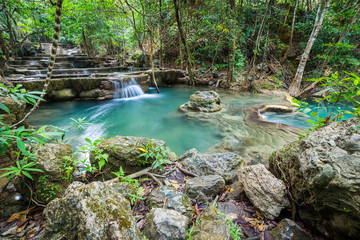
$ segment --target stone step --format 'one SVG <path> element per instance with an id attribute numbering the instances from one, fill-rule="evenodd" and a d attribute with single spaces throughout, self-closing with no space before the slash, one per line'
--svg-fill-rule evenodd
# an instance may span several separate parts
<path id="1" fill-rule="evenodd" d="M 88 60 L 101 60 L 104 58 L 97 58 L 84 56 L 66 55 L 59 55 L 61 56 L 57 56 L 56 59 L 58 61 L 72 61 L 77 60 L 75 61 Z M 28 60 L 32 61 L 37 60 L 47 60 L 47 61 L 51 58 L 48 56 L 26 56 L 28 57 L 16 58 L 14 59 L 17 60 Z"/>
<path id="2" fill-rule="evenodd" d="M 85 54 L 77 53 L 78 54 L 73 54 L 69 55 L 61 54 L 57 55 L 57 57 L 61 57 L 74 56 L 85 57 L 89 57 Z M 35 55 L 38 57 L 45 57 L 50 58 L 50 55 L 48 54 L 43 53 L 39 53 Z"/>
<path id="3" fill-rule="evenodd" d="M 39 63 L 28 65 L 14 65 L 10 64 L 9 67 L 20 69 L 29 70 L 42 70 L 47 69 L 48 65 L 48 63 L 44 62 L 40 63 Z M 64 63 L 55 63 L 54 66 L 55 69 L 64 69 L 75 68 L 75 65 L 72 63 L 62 62 Z"/>
<path id="4" fill-rule="evenodd" d="M 90 73 L 103 72 L 126 71 L 130 71 L 129 68 L 124 67 L 120 68 L 107 67 L 103 67 L 101 68 L 81 68 L 61 69 L 55 69 L 53 70 L 53 74 L 73 74 L 80 73 L 86 74 Z M 36 75 L 45 74 L 47 73 L 47 69 L 38 70 L 18 69 L 17 70 L 17 74 L 22 74 L 28 76 Z"/>

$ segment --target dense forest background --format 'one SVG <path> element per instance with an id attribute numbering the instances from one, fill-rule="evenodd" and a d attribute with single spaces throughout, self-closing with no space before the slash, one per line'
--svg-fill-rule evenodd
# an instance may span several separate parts
<path id="1" fill-rule="evenodd" d="M 88 56 L 112 56 L 120 66 L 132 61 L 137 65 L 165 67 L 187 68 L 191 82 L 209 72 L 222 72 L 226 77 L 226 85 L 237 81 L 246 87 L 251 87 L 251 81 L 255 73 L 264 69 L 278 79 L 279 84 L 288 89 L 293 96 L 299 95 L 305 78 L 320 77 L 333 72 L 356 72 L 360 65 L 360 0 L 238 0 L 216 1 L 192 0 L 76 0 L 69 1 L 64 0 L 60 42 L 78 45 Z M 52 42 L 55 9 L 50 1 L 36 0 L 1 0 L 0 27 L 0 47 L 1 69 L 5 68 L 7 59 L 33 54 L 41 49 L 41 42 Z"/>

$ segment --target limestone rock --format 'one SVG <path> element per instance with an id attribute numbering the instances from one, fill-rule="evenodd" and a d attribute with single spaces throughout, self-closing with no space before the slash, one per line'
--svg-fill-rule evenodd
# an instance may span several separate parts
<path id="1" fill-rule="evenodd" d="M 60 143 L 51 143 L 40 147 L 37 151 L 35 156 L 37 160 L 37 164 L 33 167 L 43 170 L 43 172 L 29 172 L 33 178 L 34 188 L 34 192 L 39 202 L 40 201 L 46 203 L 53 199 L 62 195 L 67 188 L 71 182 L 68 178 L 66 171 L 65 173 L 64 165 L 73 166 L 73 163 L 65 159 L 65 157 L 72 157 L 72 148 L 70 144 Z M 23 191 L 28 191 L 25 187 Z M 69 173 L 70 177 L 72 173 Z"/>
<path id="2" fill-rule="evenodd" d="M 192 239 L 197 240 L 206 240 L 210 239 L 215 240 L 230 240 L 231 238 L 229 229 L 224 216 L 219 215 L 218 210 L 213 207 L 208 207 L 200 213 L 197 222 L 199 223 L 195 225 L 192 235 Z"/>
<path id="3" fill-rule="evenodd" d="M 243 186 L 246 195 L 252 203 L 266 218 L 270 219 L 274 219 L 279 216 L 281 210 L 289 206 L 289 201 L 286 196 L 286 188 L 283 182 L 272 175 L 272 173 L 267 170 L 264 165 L 260 164 L 248 166 L 241 169 L 239 175 L 240 182 Z"/>
<path id="4" fill-rule="evenodd" d="M 46 227 L 43 239 L 59 240 L 62 239 L 85 239 L 89 240 L 116 239 L 127 239 L 129 240 L 140 239 L 140 234 L 135 223 L 130 206 L 129 201 L 105 183 L 99 182 L 94 182 L 87 185 L 79 182 L 74 182 L 68 188 L 62 198 L 58 198 L 50 202 L 47 206 L 44 212 L 46 219 Z"/>
<path id="5" fill-rule="evenodd" d="M 224 214 L 227 219 L 234 220 L 242 216 L 243 214 L 243 212 L 240 206 L 238 206 L 231 202 L 219 202 L 217 205 L 217 209 L 223 214 Z"/>
<path id="6" fill-rule="evenodd" d="M 65 88 L 67 89 L 56 90 L 52 91 L 53 98 L 57 100 L 63 100 L 72 99 L 77 97 L 77 93 L 75 89 L 71 88 Z"/>
<path id="7" fill-rule="evenodd" d="M 186 228 L 189 223 L 190 219 L 187 217 L 182 215 L 178 212 L 174 210 L 169 209 L 157 208 L 153 208 L 150 212 L 146 217 L 146 221 L 144 229 L 144 233 L 146 237 L 150 239 L 163 240 L 186 240 Z"/>
<path id="8" fill-rule="evenodd" d="M 243 163 L 242 159 L 239 155 L 232 153 L 226 153 L 204 154 L 200 154 L 200 152 L 195 149 L 191 149 L 184 154 L 184 155 L 180 157 L 182 160 L 183 167 L 196 174 L 201 176 L 206 175 L 219 175 L 223 177 L 226 182 L 232 182 L 236 179 L 237 175 L 237 170 Z"/>
<path id="9" fill-rule="evenodd" d="M 222 108 L 221 102 L 219 94 L 214 91 L 197 91 L 197 92 L 190 96 L 189 101 L 186 103 L 180 106 L 180 110 L 184 111 L 188 111 L 188 110 L 192 111 L 209 112 L 216 112 L 221 110 Z"/>
<path id="10" fill-rule="evenodd" d="M 81 97 L 79 98 L 84 98 L 95 99 L 99 97 L 101 92 L 102 91 L 98 88 L 97 88 L 95 89 L 94 89 L 86 91 L 81 92 L 79 96 Z"/>
<path id="11" fill-rule="evenodd" d="M 299 209 L 299 214 L 301 218 L 311 224 L 328 237 L 334 239 L 357 239 L 360 235 L 360 130 L 358 126 L 359 119 L 355 118 L 337 123 L 333 123 L 310 133 L 307 137 L 285 146 L 280 150 L 274 153 L 270 159 L 270 169 L 277 177 L 286 179 L 290 184 L 292 195 L 297 202 L 302 203 Z"/>
<path id="12" fill-rule="evenodd" d="M 225 186 L 225 182 L 223 178 L 221 176 L 215 175 L 209 175 L 207 176 L 197 177 L 190 180 L 186 182 L 185 189 L 186 194 L 192 199 L 194 199 L 200 202 L 206 202 L 210 196 L 218 194 Z"/>
<path id="13" fill-rule="evenodd" d="M 9 114 L 2 110 L 0 110 L 0 114 L 3 114 L 3 117 L 2 122 L 6 125 L 11 125 L 16 123 L 23 119 L 23 118 L 25 115 L 25 110 L 26 106 L 25 102 L 20 100 L 20 105 L 14 101 L 11 97 L 0 98 L 0 103 L 1 103 L 8 107 L 10 114 Z"/>
<path id="14" fill-rule="evenodd" d="M 309 240 L 311 239 L 307 233 L 297 224 L 293 221 L 289 219 L 285 218 L 286 219 L 281 220 L 277 227 L 273 229 L 270 233 L 273 236 L 274 240 Z"/>
<path id="15" fill-rule="evenodd" d="M 189 197 L 183 193 L 179 192 L 172 188 L 166 186 L 162 186 L 151 192 L 151 193 L 148 197 L 147 202 L 146 200 L 147 206 L 151 209 L 164 207 L 168 209 L 172 209 L 190 218 L 192 218 L 193 212 L 193 210 Z"/>
<path id="16" fill-rule="evenodd" d="M 148 159 L 149 163 L 144 165 L 145 157 L 139 158 L 139 155 L 143 153 L 139 148 L 146 145 L 161 146 L 167 147 L 166 146 L 165 142 L 155 139 L 151 139 L 140 137 L 128 137 L 118 136 L 105 140 L 98 145 L 98 149 L 102 149 L 105 151 L 102 153 L 107 153 L 109 157 L 108 161 L 103 168 L 104 175 L 105 179 L 110 179 L 115 177 L 111 172 L 118 172 L 121 165 L 126 174 L 133 173 L 142 169 L 150 165 L 152 160 Z M 174 160 L 176 156 L 174 152 L 173 154 L 169 148 L 169 153 L 170 160 Z M 91 163 L 97 165 L 96 159 L 90 158 Z"/>

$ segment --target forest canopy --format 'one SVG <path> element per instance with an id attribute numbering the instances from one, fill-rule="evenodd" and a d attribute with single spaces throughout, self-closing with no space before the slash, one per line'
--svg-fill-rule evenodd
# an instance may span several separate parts
<path id="1" fill-rule="evenodd" d="M 293 82 L 307 78 L 323 76 L 327 72 L 356 71 L 360 65 L 360 0 L 239 0 L 217 1 L 191 0 L 182 1 L 176 0 L 74 0 L 70 1 L 64 0 L 60 42 L 79 45 L 89 56 L 107 55 L 115 57 L 121 65 L 129 57 L 141 62 L 146 66 L 150 66 L 149 56 L 153 55 L 161 67 L 177 67 L 203 71 L 226 71 L 229 83 L 242 76 L 248 79 L 250 74 L 258 64 L 265 63 L 270 66 L 270 70 L 282 80 L 287 88 Z M 1 59 L 5 60 L 25 54 L 24 45 L 28 42 L 52 42 L 55 9 L 50 1 L 34 0 L 1 0 L 0 29 Z"/>

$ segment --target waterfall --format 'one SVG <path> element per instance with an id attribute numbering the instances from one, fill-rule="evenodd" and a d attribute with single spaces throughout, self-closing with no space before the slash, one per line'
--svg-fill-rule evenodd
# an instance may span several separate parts
<path id="1" fill-rule="evenodd" d="M 140 86 L 137 83 L 134 78 L 130 78 L 132 79 L 128 82 L 123 81 L 123 79 L 121 79 L 119 83 L 119 81 L 114 81 L 112 82 L 115 89 L 114 94 L 114 98 L 120 98 L 118 97 L 125 98 L 130 98 L 142 95 L 144 95 L 144 93 Z"/>

